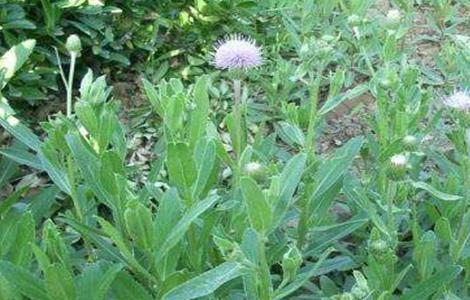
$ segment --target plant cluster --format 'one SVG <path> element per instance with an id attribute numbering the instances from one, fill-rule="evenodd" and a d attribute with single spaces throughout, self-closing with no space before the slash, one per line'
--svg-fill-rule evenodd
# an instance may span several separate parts
<path id="1" fill-rule="evenodd" d="M 161 24 L 169 35 L 187 34 L 165 48 L 171 51 L 159 58 L 158 38 L 143 48 L 149 57 L 146 68 L 129 69 L 146 75 L 139 85 L 148 103 L 152 156 L 146 169 L 130 164 L 132 136 L 138 133 L 122 117 L 122 109 L 104 75 L 96 77 L 97 70 L 88 69 L 74 95 L 75 65 L 83 67 L 92 59 L 85 55 L 95 43 L 88 34 L 66 35 L 64 47 L 52 54 L 64 87 L 66 113 L 52 115 L 33 130 L 10 104 L 13 90 L 41 51 L 41 36 L 12 43 L 0 59 L 0 124 L 5 130 L 5 146 L 0 149 L 0 186 L 6 191 L 11 182 L 20 181 L 0 202 L 0 299 L 172 299 L 352 299 L 470 299 L 470 95 L 468 79 L 470 40 L 461 22 L 470 6 L 466 0 L 394 1 L 379 3 L 373 0 L 229 1 L 184 1 L 174 4 L 145 1 L 116 1 L 112 5 L 103 1 L 66 1 L 51 3 L 45 0 L 40 3 L 51 10 L 37 13 L 51 21 L 52 32 L 72 26 L 84 26 L 70 19 L 87 10 L 98 9 L 88 20 L 100 22 L 114 5 L 144 18 L 141 8 L 180 9 L 172 25 L 155 16 L 147 36 L 154 38 Z M 317 150 L 334 113 L 355 101 L 360 104 L 350 112 L 368 127 L 325 152 Z M 179 63 L 183 70 L 195 70 L 164 76 L 175 50 L 191 41 L 198 42 Z M 128 43 L 139 44 L 133 36 L 124 48 L 113 49 L 121 56 L 141 54 Z M 226 23 L 222 30 L 228 34 L 213 45 L 223 15 L 239 23 Z M 29 180 L 17 180 L 20 173 L 44 178 L 47 183 L 33 185 Z M 435 60 L 420 60 L 416 51 L 430 55 L 437 43 L 440 49 Z M 16 30 L 35 25 L 19 14 Z M 18 3 L 5 6 L 26 11 L 39 9 Z M 415 20 L 426 20 L 426 35 L 419 32 Z M 144 24 L 133 24 L 131 33 L 149 30 Z M 248 13 L 261 12 L 256 18 Z"/>

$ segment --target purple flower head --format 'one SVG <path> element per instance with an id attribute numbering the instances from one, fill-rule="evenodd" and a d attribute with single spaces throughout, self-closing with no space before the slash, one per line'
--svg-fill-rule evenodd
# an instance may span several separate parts
<path id="1" fill-rule="evenodd" d="M 470 109 L 470 91 L 468 90 L 457 90 L 451 95 L 443 99 L 444 104 L 449 107 L 452 108 L 460 110 L 469 111 Z"/>
<path id="2" fill-rule="evenodd" d="M 238 35 L 234 35 L 218 42 L 215 47 L 215 51 L 212 55 L 212 64 L 216 67 L 223 70 L 242 69 L 246 69 L 260 66 L 263 62 L 261 47 L 257 46 L 254 40 Z"/>

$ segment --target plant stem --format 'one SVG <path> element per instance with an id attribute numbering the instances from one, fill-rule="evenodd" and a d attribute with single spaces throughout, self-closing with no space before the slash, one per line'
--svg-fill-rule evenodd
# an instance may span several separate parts
<path id="1" fill-rule="evenodd" d="M 305 149 L 307 153 L 308 159 L 310 162 L 315 156 L 315 128 L 317 121 L 317 113 L 318 97 L 321 81 L 321 76 L 323 72 L 323 67 L 320 67 L 318 71 L 311 90 L 311 98 L 309 120 L 305 145 Z"/>
<path id="2" fill-rule="evenodd" d="M 241 104 L 241 79 L 234 79 L 233 82 L 234 96 L 233 115 L 233 119 L 235 131 L 235 139 L 238 139 L 234 144 L 235 151 L 237 156 L 241 155 L 242 148 L 242 123 L 241 125 L 242 120 L 240 104 Z"/>
<path id="3" fill-rule="evenodd" d="M 68 118 L 70 118 L 72 114 L 72 100 L 73 80 L 74 76 L 75 68 L 77 53 L 75 52 L 70 52 L 71 58 L 69 74 L 68 78 L 68 82 L 66 87 L 67 91 L 67 109 L 66 113 Z"/>

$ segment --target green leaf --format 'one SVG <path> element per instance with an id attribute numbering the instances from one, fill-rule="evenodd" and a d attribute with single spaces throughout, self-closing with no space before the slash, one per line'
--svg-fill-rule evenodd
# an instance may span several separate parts
<path id="1" fill-rule="evenodd" d="M 214 195 L 210 195 L 207 199 L 198 202 L 194 205 L 185 213 L 181 219 L 172 230 L 161 245 L 157 250 L 155 258 L 156 263 L 160 262 L 167 254 L 169 254 L 171 249 L 182 239 L 192 223 L 203 213 L 208 209 L 213 206 L 218 199 L 218 196 Z"/>
<path id="2" fill-rule="evenodd" d="M 16 238 L 14 242 L 14 250 L 10 254 L 10 261 L 19 266 L 23 266 L 25 267 L 30 265 L 32 256 L 31 244 L 34 242 L 36 231 L 34 220 L 31 212 L 25 212 L 22 216 L 18 223 L 17 227 L 17 231 Z"/>
<path id="3" fill-rule="evenodd" d="M 76 299 L 76 289 L 73 281 L 72 276 L 63 265 L 55 264 L 50 264 L 46 269 L 44 273 L 46 289 L 51 299 L 57 299 L 72 300 Z"/>
<path id="4" fill-rule="evenodd" d="M 0 160 L 0 170 L 3 170 L 0 174 L 0 188 L 3 188 L 15 174 L 17 172 L 18 168 L 18 164 L 12 160 L 7 158 L 3 158 L 1 159 Z"/>
<path id="5" fill-rule="evenodd" d="M 338 106 L 344 102 L 360 96 L 366 92 L 368 91 L 368 83 L 366 84 L 362 84 L 355 87 L 347 92 L 329 99 L 326 101 L 318 112 L 318 114 L 323 115 L 324 115 L 333 110 Z"/>
<path id="6" fill-rule="evenodd" d="M 140 300 L 152 300 L 154 299 L 142 285 L 141 285 L 130 275 L 126 272 L 122 270 L 117 276 L 113 282 L 111 290 L 113 295 L 115 299 L 120 300 L 127 300 L 131 299 Z"/>
<path id="7" fill-rule="evenodd" d="M 1 154 L 19 163 L 20 164 L 28 166 L 35 169 L 42 170 L 42 165 L 41 163 L 36 156 L 29 152 L 23 149 L 16 147 L 15 148 L 11 147 L 7 149 L 2 149 L 0 150 L 0 154 Z"/>
<path id="8" fill-rule="evenodd" d="M 315 178 L 319 179 L 315 189 L 308 201 L 308 213 L 313 215 L 313 211 L 315 207 L 325 207 L 328 205 L 320 202 L 333 199 L 330 197 L 321 197 L 327 192 L 339 181 L 348 170 L 362 146 L 363 144 L 363 137 L 358 137 L 352 139 L 346 144 L 335 152 L 331 158 L 324 159 L 318 169 L 315 175 Z"/>
<path id="9" fill-rule="evenodd" d="M 24 41 L 17 45 L 9 49 L 0 59 L 0 70 L 3 71 L 3 79 L 0 85 L 0 90 L 3 89 L 8 82 L 27 60 L 33 51 L 36 44 L 36 40 L 30 39 Z"/>
<path id="10" fill-rule="evenodd" d="M 272 211 L 270 205 L 267 201 L 262 191 L 257 184 L 252 178 L 248 177 L 243 177 L 241 180 L 241 189 L 243 196 L 251 225 L 254 229 L 261 233 L 266 232 L 271 225 L 272 219 Z"/>
<path id="11" fill-rule="evenodd" d="M 202 142 L 204 145 L 200 148 L 204 148 L 200 151 L 201 153 L 200 159 L 198 162 L 198 167 L 197 178 L 192 190 L 193 199 L 197 199 L 205 189 L 209 182 L 211 183 L 210 179 L 214 172 L 218 170 L 216 166 L 216 159 L 217 161 L 216 152 L 216 146 L 215 141 L 211 140 L 207 142 Z M 198 157 L 197 153 L 195 156 Z"/>
<path id="12" fill-rule="evenodd" d="M 302 146 L 304 146 L 305 142 L 305 137 L 301 129 L 298 127 L 289 123 L 284 121 L 281 121 L 277 123 L 277 132 L 279 133 L 279 137 L 286 143 L 293 147 L 297 145 Z"/>
<path id="13" fill-rule="evenodd" d="M 457 277 L 462 271 L 462 267 L 456 265 L 452 265 L 447 267 L 431 276 L 426 281 L 422 282 L 415 286 L 407 293 L 401 296 L 400 300 L 418 300 L 427 299 Z"/>
<path id="14" fill-rule="evenodd" d="M 350 220 L 343 223 L 322 227 L 316 227 L 313 232 L 314 237 L 312 244 L 304 255 L 316 255 L 320 251 L 328 247 L 332 243 L 348 235 L 362 226 L 368 222 L 369 220 L 366 218 L 355 217 L 357 218 Z"/>
<path id="15" fill-rule="evenodd" d="M 188 300 L 206 296 L 211 294 L 223 284 L 240 276 L 245 273 L 245 267 L 236 262 L 226 262 L 178 286 L 164 295 L 162 299 L 167 300 L 179 300 L 183 299 Z"/>
<path id="16" fill-rule="evenodd" d="M 0 125 L 17 139 L 30 148 L 35 151 L 39 151 L 41 144 L 39 137 L 32 132 L 28 127 L 21 123 L 19 119 L 14 116 L 14 112 L 5 99 L 0 100 Z"/>
<path id="17" fill-rule="evenodd" d="M 17 287 L 20 293 L 32 299 L 43 300 L 51 300 L 48 296 L 45 288 L 43 284 L 40 279 L 34 276 L 33 273 L 28 270 L 18 266 L 6 261 L 0 261 L 0 272 L 9 282 Z"/>
<path id="18" fill-rule="evenodd" d="M 456 201 L 462 199 L 462 197 L 457 195 L 448 194 L 440 191 L 438 190 L 432 186 L 424 182 L 412 182 L 413 187 L 424 190 L 428 192 L 435 197 L 441 200 L 448 201 Z"/>
<path id="19" fill-rule="evenodd" d="M 21 300 L 22 298 L 20 294 L 16 290 L 13 284 L 8 281 L 1 273 L 0 276 L 0 300 Z"/>
<path id="20" fill-rule="evenodd" d="M 152 220 L 152 214 L 150 210 L 137 200 L 131 200 L 127 205 L 127 207 L 124 213 L 124 218 L 127 230 L 129 234 L 135 242 L 140 249 L 151 250 L 155 236 L 154 232 L 154 228 Z"/>
<path id="21" fill-rule="evenodd" d="M 116 264 L 109 266 L 105 266 L 109 264 L 102 262 L 97 262 L 86 267 L 77 279 L 77 290 L 79 295 L 78 300 L 98 300 L 105 299 L 108 292 L 116 277 L 123 268 L 123 264 Z"/>
<path id="22" fill-rule="evenodd" d="M 190 116 L 191 120 L 190 125 L 190 146 L 192 149 L 204 134 L 206 130 L 208 114 L 209 110 L 209 101 L 208 90 L 209 76 L 206 75 L 198 78 L 195 84 L 194 89 L 194 100 L 195 108 L 191 112 Z"/>
<path id="23" fill-rule="evenodd" d="M 65 193 L 70 195 L 71 191 L 71 186 L 65 171 L 58 166 L 56 164 L 53 157 L 54 153 L 49 152 L 47 148 L 43 147 L 38 154 L 38 156 L 43 168 L 47 173 L 53 182 Z"/>
<path id="24" fill-rule="evenodd" d="M 7 212 L 8 212 L 12 205 L 14 205 L 18 200 L 29 188 L 30 187 L 26 186 L 16 190 L 16 191 L 12 193 L 5 199 L 0 202 L 0 216 L 5 216 Z"/>
<path id="25" fill-rule="evenodd" d="M 275 205 L 273 223 L 274 221 L 273 228 L 276 228 L 283 220 L 291 203 L 292 203 L 292 198 L 296 190 L 301 178 L 306 164 L 307 158 L 306 154 L 301 153 L 291 158 L 284 168 L 280 176 L 280 180 L 279 180 L 282 184 L 279 200 Z"/>
<path id="26" fill-rule="evenodd" d="M 171 183 L 176 185 L 181 188 L 188 189 L 193 184 L 197 177 L 197 173 L 195 163 L 190 149 L 188 145 L 184 143 L 169 143 L 167 151 L 167 163 L 168 171 Z"/>

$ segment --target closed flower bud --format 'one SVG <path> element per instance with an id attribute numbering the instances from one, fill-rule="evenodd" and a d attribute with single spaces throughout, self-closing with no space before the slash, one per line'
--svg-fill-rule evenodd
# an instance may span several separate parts
<path id="1" fill-rule="evenodd" d="M 284 281 L 290 281 L 294 279 L 300 266 L 301 265 L 303 260 L 300 252 L 297 247 L 294 246 L 289 248 L 289 249 L 283 256 L 282 264 Z"/>
<path id="2" fill-rule="evenodd" d="M 265 169 L 263 165 L 262 165 L 258 162 L 249 162 L 251 163 L 247 163 L 244 167 L 243 170 L 245 174 L 257 180 L 263 179 L 265 174 Z"/>
<path id="3" fill-rule="evenodd" d="M 388 248 L 388 246 L 386 242 L 380 239 L 381 240 L 376 240 L 371 242 L 370 245 L 370 249 L 373 253 L 378 254 L 386 252 L 386 251 Z"/>
<path id="4" fill-rule="evenodd" d="M 400 25 L 402 17 L 400 11 L 396 9 L 391 9 L 387 14 L 385 20 L 385 27 L 390 30 L 397 30 Z"/>
<path id="5" fill-rule="evenodd" d="M 385 78 L 380 81 L 380 85 L 382 88 L 387 89 L 391 87 L 392 85 L 392 81 L 390 79 L 386 78 Z"/>
<path id="6" fill-rule="evenodd" d="M 81 52 L 82 48 L 81 42 L 79 37 L 75 34 L 71 34 L 67 39 L 66 44 L 66 48 L 69 52 L 78 54 L 79 53 Z"/>
<path id="7" fill-rule="evenodd" d="M 355 27 L 359 26 L 362 22 L 361 16 L 360 18 L 358 15 L 352 15 L 348 17 L 348 21 L 349 25 Z"/>
<path id="8" fill-rule="evenodd" d="M 407 158 L 405 155 L 401 154 L 396 154 L 398 155 L 393 155 L 390 159 L 391 168 L 398 169 L 406 168 L 407 164 Z"/>
<path id="9" fill-rule="evenodd" d="M 414 150 L 416 148 L 417 144 L 417 139 L 415 136 L 411 135 L 408 135 L 403 138 L 403 145 L 409 150 Z"/>
<path id="10" fill-rule="evenodd" d="M 354 299 L 364 299 L 369 293 L 370 292 L 366 289 L 362 287 L 356 285 L 351 289 L 351 293 L 354 297 Z"/>
<path id="11" fill-rule="evenodd" d="M 408 158 L 403 154 L 396 154 L 390 158 L 390 166 L 391 176 L 395 179 L 399 179 L 405 175 L 408 165 Z"/>

